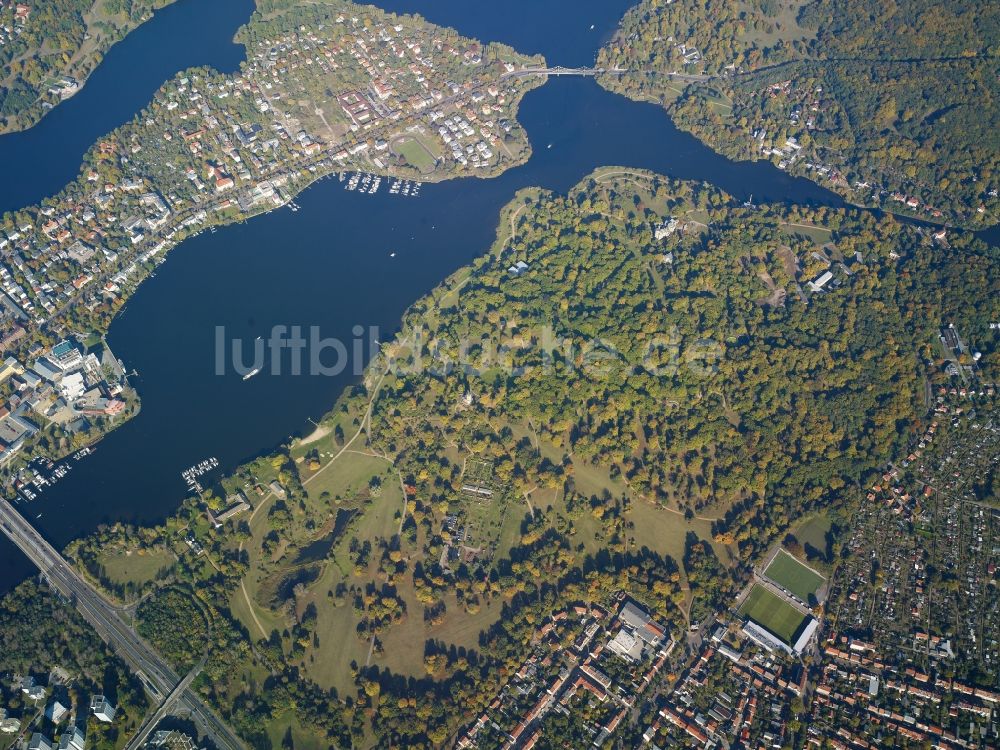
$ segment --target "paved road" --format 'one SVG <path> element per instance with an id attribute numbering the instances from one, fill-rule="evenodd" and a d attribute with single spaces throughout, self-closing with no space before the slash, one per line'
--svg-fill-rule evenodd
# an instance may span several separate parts
<path id="1" fill-rule="evenodd" d="M 189 687 L 204 665 L 206 658 L 202 659 L 162 702 L 157 710 L 152 714 L 148 716 L 136 733 L 127 743 L 124 750 L 136 750 L 144 745 L 150 735 L 162 719 L 166 717 L 176 703 L 187 691 Z"/>
<path id="2" fill-rule="evenodd" d="M 243 750 L 244 745 L 228 726 L 189 689 L 192 673 L 183 682 L 165 661 L 129 626 L 121 619 L 116 609 L 87 583 L 57 551 L 14 508 L 7 500 L 0 498 L 0 528 L 40 570 L 52 587 L 72 602 L 105 642 L 135 671 L 151 694 L 158 700 L 173 703 L 190 715 L 201 731 L 221 750 Z"/>

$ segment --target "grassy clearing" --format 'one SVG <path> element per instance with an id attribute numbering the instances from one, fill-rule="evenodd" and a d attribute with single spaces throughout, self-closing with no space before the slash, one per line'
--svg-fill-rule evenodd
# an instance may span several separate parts
<path id="1" fill-rule="evenodd" d="M 373 477 L 377 477 L 381 480 L 384 492 L 393 485 L 398 485 L 398 478 L 390 463 L 381 457 L 349 450 L 343 453 L 334 464 L 324 464 L 317 472 L 310 472 L 305 465 L 300 465 L 299 469 L 310 501 L 316 501 L 326 492 L 335 501 L 339 500 L 349 505 L 351 501 L 362 495 L 367 495 L 369 484 Z"/>
<path id="2" fill-rule="evenodd" d="M 160 571 L 173 566 L 177 559 L 166 547 L 152 550 L 126 551 L 117 550 L 104 553 L 98 558 L 108 578 L 114 582 L 125 585 L 130 582 L 137 586 L 141 586 L 155 579 Z"/>
<path id="3" fill-rule="evenodd" d="M 304 669 L 305 674 L 324 688 L 334 688 L 342 695 L 352 694 L 354 690 L 354 679 L 352 673 L 352 662 L 362 667 L 366 661 L 369 649 L 369 642 L 358 637 L 356 633 L 358 618 L 354 613 L 350 601 L 345 601 L 338 606 L 325 593 L 335 587 L 341 576 L 335 565 L 328 565 L 323 576 L 310 590 L 312 602 L 316 605 L 318 613 L 315 634 L 319 641 L 320 649 L 317 656 L 314 649 L 309 649 Z"/>
<path id="4" fill-rule="evenodd" d="M 776 14 L 770 17 L 771 24 L 770 28 L 751 31 L 746 34 L 747 42 L 754 42 L 760 46 L 765 47 L 772 46 L 780 40 L 792 41 L 798 39 L 807 40 L 815 37 L 815 31 L 799 25 L 797 21 L 800 10 L 805 4 L 805 0 L 785 0 L 777 5 L 778 10 Z M 741 3 L 745 11 L 752 12 L 753 7 L 745 1 Z"/>
<path id="5" fill-rule="evenodd" d="M 803 601 L 808 602 L 825 582 L 825 578 L 801 563 L 784 550 L 780 550 L 765 570 L 764 575 Z"/>
<path id="6" fill-rule="evenodd" d="M 720 91 L 713 91 L 712 93 L 705 96 L 705 101 L 721 115 L 727 115 L 731 113 L 733 108 L 733 103 L 725 94 Z"/>
<path id="7" fill-rule="evenodd" d="M 821 245 L 829 241 L 833 231 L 822 227 L 799 224 L 781 224 L 781 232 L 788 236 L 804 236 L 816 244 Z"/>
<path id="8" fill-rule="evenodd" d="M 831 531 L 832 523 L 829 517 L 824 514 L 816 514 L 808 517 L 795 526 L 791 532 L 802 545 L 810 547 L 827 556 L 827 534 Z"/>
<path id="9" fill-rule="evenodd" d="M 697 520 L 687 521 L 682 515 L 662 509 L 642 500 L 634 500 L 629 510 L 629 518 L 635 525 L 629 530 L 639 548 L 646 547 L 655 552 L 671 556 L 680 566 L 684 557 L 685 541 L 688 532 L 694 532 L 697 536 L 712 545 L 711 522 Z M 714 550 L 723 563 L 729 558 L 725 550 L 721 547 Z"/>
<path id="10" fill-rule="evenodd" d="M 503 603 L 495 599 L 483 605 L 474 615 L 463 611 L 455 598 L 450 596 L 445 599 L 449 611 L 442 623 L 434 628 L 430 636 L 448 643 L 468 648 L 478 648 L 478 639 L 479 633 L 489 627 L 500 617 Z"/>
<path id="11" fill-rule="evenodd" d="M 600 495 L 606 490 L 614 496 L 629 494 L 628 486 L 620 478 L 612 480 L 606 468 L 582 461 L 574 460 L 573 464 L 575 484 L 578 492 L 588 495 Z"/>
<path id="12" fill-rule="evenodd" d="M 287 711 L 272 719 L 266 728 L 271 747 L 291 747 L 295 750 L 324 750 L 328 747 L 328 743 L 323 741 L 315 732 L 303 728 L 301 724 L 295 716 L 293 711 Z M 291 745 L 287 744 L 290 737 Z"/>
<path id="13" fill-rule="evenodd" d="M 339 601 L 329 594 L 342 582 L 349 586 L 363 586 L 373 578 L 374 571 L 370 570 L 359 576 L 354 574 L 349 552 L 350 538 L 362 540 L 388 539 L 397 533 L 403 498 L 397 475 L 384 459 L 367 455 L 346 453 L 328 473 L 337 475 L 340 488 L 361 482 L 367 488 L 368 478 L 374 475 L 383 476 L 383 486 L 378 496 L 371 499 L 337 542 L 318 579 L 308 585 L 307 594 L 296 601 L 299 608 L 311 603 L 317 608 L 316 634 L 320 644 L 319 655 L 312 648 L 307 653 L 304 669 L 308 675 L 324 688 L 333 687 L 343 694 L 353 692 L 352 661 L 363 666 L 368 658 L 369 641 L 357 637 L 358 619 L 348 598 Z M 422 625 L 422 608 L 415 600 L 409 576 L 399 582 L 400 595 L 407 604 L 407 618 L 390 629 L 389 636 L 395 635 L 397 630 L 405 630 L 415 622 Z M 422 649 L 415 649 L 416 669 L 422 669 Z M 407 663 L 398 665 L 411 671 L 415 664 Z M 398 649 L 400 656 L 407 656 L 406 649 Z M 393 653 L 386 647 L 387 659 Z M 395 670 L 398 664 L 389 662 Z"/>
<path id="14" fill-rule="evenodd" d="M 739 609 L 740 614 L 746 616 L 776 635 L 790 645 L 805 618 L 801 612 L 761 585 L 754 585 Z"/>
<path id="15" fill-rule="evenodd" d="M 389 470 L 383 476 L 383 482 L 381 492 L 378 497 L 373 498 L 370 505 L 362 509 L 362 515 L 354 530 L 345 534 L 345 541 L 354 535 L 361 540 L 374 540 L 378 538 L 389 539 L 398 532 L 400 516 L 403 506 L 403 495 L 396 472 Z"/>

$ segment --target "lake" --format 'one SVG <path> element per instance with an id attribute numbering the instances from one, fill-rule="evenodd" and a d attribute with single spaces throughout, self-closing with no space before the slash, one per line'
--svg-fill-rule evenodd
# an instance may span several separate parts
<path id="1" fill-rule="evenodd" d="M 351 341 L 354 326 L 378 327 L 382 341 L 392 336 L 405 309 L 453 271 L 488 249 L 496 235 L 498 211 L 521 188 L 535 185 L 563 192 L 599 165 L 642 167 L 675 177 L 712 182 L 741 199 L 843 205 L 841 198 L 806 180 L 791 177 L 767 163 L 732 163 L 675 128 L 662 109 L 606 93 L 589 79 L 557 78 L 526 95 L 519 116 L 535 148 L 529 163 L 490 180 L 465 179 L 424 186 L 418 198 L 350 193 L 335 179 L 320 181 L 298 197 L 299 212 L 284 209 L 184 241 L 131 299 L 108 333 L 110 347 L 138 376 L 133 381 L 142 398 L 141 414 L 100 442 L 94 454 L 76 463 L 67 477 L 21 510 L 58 546 L 112 521 L 157 522 L 172 512 L 186 493 L 181 471 L 209 456 L 219 457 L 218 476 L 285 441 L 289 435 L 305 433 L 355 378 L 349 372 L 333 377 L 261 374 L 245 382 L 237 373 L 215 375 L 215 327 L 250 342 L 276 325 L 318 326 L 323 336 Z M 186 65 L 209 63 L 228 71 L 237 68 L 242 50 L 229 42 L 251 11 L 247 0 L 183 0 L 163 11 L 110 54 L 81 92 L 28 133 L 0 137 L 0 161 L 25 181 L 3 180 L 0 203 L 11 209 L 56 191 L 77 169 L 82 153 L 99 135 L 123 121 L 145 104 L 161 81 Z M 499 6 L 453 0 L 388 0 L 382 6 L 395 11 L 418 11 L 436 23 L 452 25 L 464 34 L 506 42 L 526 52 L 543 52 L 551 64 L 587 65 L 613 30 L 629 0 L 576 2 L 571 15 L 555 0 L 519 0 Z M 5 538 L 0 541 L 0 591 L 10 588 L 34 570 Z"/>

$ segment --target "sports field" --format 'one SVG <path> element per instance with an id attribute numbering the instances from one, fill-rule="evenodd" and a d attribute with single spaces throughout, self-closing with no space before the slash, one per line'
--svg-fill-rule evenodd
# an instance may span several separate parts
<path id="1" fill-rule="evenodd" d="M 790 645 L 806 616 L 763 586 L 755 584 L 740 607 L 739 612 L 778 636 Z"/>
<path id="2" fill-rule="evenodd" d="M 792 556 L 781 549 L 764 571 L 764 576 L 770 579 L 781 587 L 792 593 L 804 602 L 810 603 L 810 596 L 814 596 L 826 581 L 823 577 L 801 563 Z"/>
<path id="3" fill-rule="evenodd" d="M 420 140 L 412 137 L 407 139 L 401 139 L 393 144 L 393 149 L 405 158 L 408 163 L 415 167 L 422 173 L 428 173 L 434 170 L 436 161 L 433 155 Z"/>

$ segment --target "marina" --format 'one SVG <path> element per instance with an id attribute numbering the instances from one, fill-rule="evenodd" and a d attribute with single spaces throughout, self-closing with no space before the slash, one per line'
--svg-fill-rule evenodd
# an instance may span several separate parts
<path id="1" fill-rule="evenodd" d="M 196 464 L 181 472 L 181 476 L 190 491 L 200 493 L 204 490 L 198 479 L 219 467 L 219 460 L 214 456 L 206 459 Z"/>
<path id="2" fill-rule="evenodd" d="M 67 459 L 56 462 L 40 457 L 31 460 L 18 474 L 13 483 L 16 494 L 13 501 L 18 504 L 33 501 L 68 475 L 73 466 Z M 72 455 L 73 460 L 79 460 L 81 454 L 86 455 L 93 451 L 88 447 Z"/>
<path id="3" fill-rule="evenodd" d="M 390 184 L 389 193 L 393 195 L 400 195 L 410 197 L 418 197 L 422 183 L 408 180 L 397 180 L 393 179 Z"/>
<path id="4" fill-rule="evenodd" d="M 372 195 L 378 193 L 384 178 L 380 176 L 364 172 L 356 172 L 345 178 L 344 174 L 340 174 L 340 181 L 345 182 L 344 190 Z M 416 181 L 396 178 L 389 178 L 389 194 L 407 197 L 418 197 L 422 183 Z"/>

